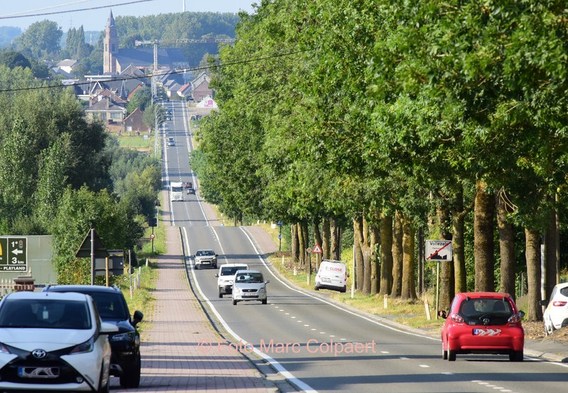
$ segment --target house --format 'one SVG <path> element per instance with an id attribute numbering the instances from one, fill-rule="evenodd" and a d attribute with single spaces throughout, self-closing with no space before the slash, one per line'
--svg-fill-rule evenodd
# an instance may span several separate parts
<path id="1" fill-rule="evenodd" d="M 152 128 L 144 124 L 143 117 L 144 113 L 137 107 L 133 112 L 124 119 L 123 124 L 123 132 L 131 134 L 135 134 L 138 135 L 142 133 L 149 133 Z"/>
<path id="2" fill-rule="evenodd" d="M 192 91 L 192 97 L 194 101 L 198 102 L 203 100 L 206 96 L 213 97 L 213 91 L 209 88 L 210 78 L 204 71 L 191 81 Z"/>
<path id="3" fill-rule="evenodd" d="M 101 95 L 97 101 L 89 106 L 85 111 L 87 120 L 92 121 L 99 121 L 108 126 L 115 126 L 120 125 L 120 129 L 127 114 L 126 106 L 120 105 L 113 101 L 109 95 Z"/>
<path id="4" fill-rule="evenodd" d="M 55 67 L 52 68 L 53 71 L 57 73 L 61 72 L 68 75 L 73 75 L 73 67 L 77 64 L 77 60 L 68 59 L 64 59 L 57 63 Z"/>

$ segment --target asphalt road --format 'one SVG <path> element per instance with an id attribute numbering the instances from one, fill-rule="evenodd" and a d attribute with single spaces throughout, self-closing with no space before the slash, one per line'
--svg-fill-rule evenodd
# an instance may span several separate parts
<path id="1" fill-rule="evenodd" d="M 172 207 L 174 224 L 183 227 L 188 256 L 199 248 L 213 248 L 219 255 L 219 264 L 239 262 L 247 263 L 249 267 L 261 270 L 270 281 L 268 285 L 268 305 L 263 305 L 258 302 L 244 302 L 233 306 L 229 296 L 219 299 L 215 277 L 216 269 L 191 270 L 191 259 L 187 261 L 192 285 L 217 324 L 234 337 L 235 344 L 252 357 L 264 358 L 303 391 L 340 392 L 545 392 L 565 392 L 568 379 L 568 365 L 527 358 L 521 363 L 509 362 L 508 356 L 460 355 L 455 363 L 441 360 L 441 346 L 439 340 L 392 326 L 368 316 L 358 314 L 320 298 L 293 288 L 274 274 L 253 244 L 245 229 L 236 227 L 213 226 L 207 219 L 198 189 L 196 195 L 186 195 L 184 202 L 175 202 Z M 168 134 L 176 139 L 176 147 L 165 147 L 167 177 L 172 181 L 195 181 L 188 162 L 188 152 L 191 148 L 187 109 L 176 103 Z M 216 348 L 210 348 L 212 355 Z"/>

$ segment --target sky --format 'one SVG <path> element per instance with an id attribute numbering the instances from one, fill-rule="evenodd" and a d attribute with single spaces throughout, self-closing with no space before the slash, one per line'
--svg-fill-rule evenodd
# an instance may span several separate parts
<path id="1" fill-rule="evenodd" d="M 0 26 L 7 26 L 18 27 L 24 30 L 32 23 L 45 20 L 55 21 L 64 32 L 71 28 L 83 27 L 85 31 L 103 31 L 111 9 L 114 16 L 143 16 L 186 11 L 195 12 L 235 12 L 244 11 L 250 13 L 254 12 L 253 3 L 260 3 L 260 0 L 129 0 L 22 0 L 18 1 L 8 0 L 3 0 L 0 9 Z M 24 15 L 34 15 L 24 17 Z"/>

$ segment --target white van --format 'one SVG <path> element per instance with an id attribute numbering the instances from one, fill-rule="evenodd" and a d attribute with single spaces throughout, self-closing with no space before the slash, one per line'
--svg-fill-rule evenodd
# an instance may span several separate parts
<path id="1" fill-rule="evenodd" d="M 348 273 L 345 263 L 341 261 L 331 260 L 323 260 L 320 265 L 315 280 L 315 290 L 322 288 L 337 290 L 341 292 L 346 292 Z"/>

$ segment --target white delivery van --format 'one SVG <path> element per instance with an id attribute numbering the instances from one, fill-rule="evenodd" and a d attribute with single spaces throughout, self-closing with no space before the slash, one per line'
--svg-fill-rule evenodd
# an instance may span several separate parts
<path id="1" fill-rule="evenodd" d="M 341 292 L 346 292 L 348 273 L 345 263 L 341 261 L 331 260 L 323 260 L 320 265 L 315 280 L 315 290 L 322 288 L 337 290 Z"/>
<path id="2" fill-rule="evenodd" d="M 183 201 L 183 183 L 181 182 L 171 182 L 170 185 L 170 199 L 172 202 L 175 201 Z"/>

